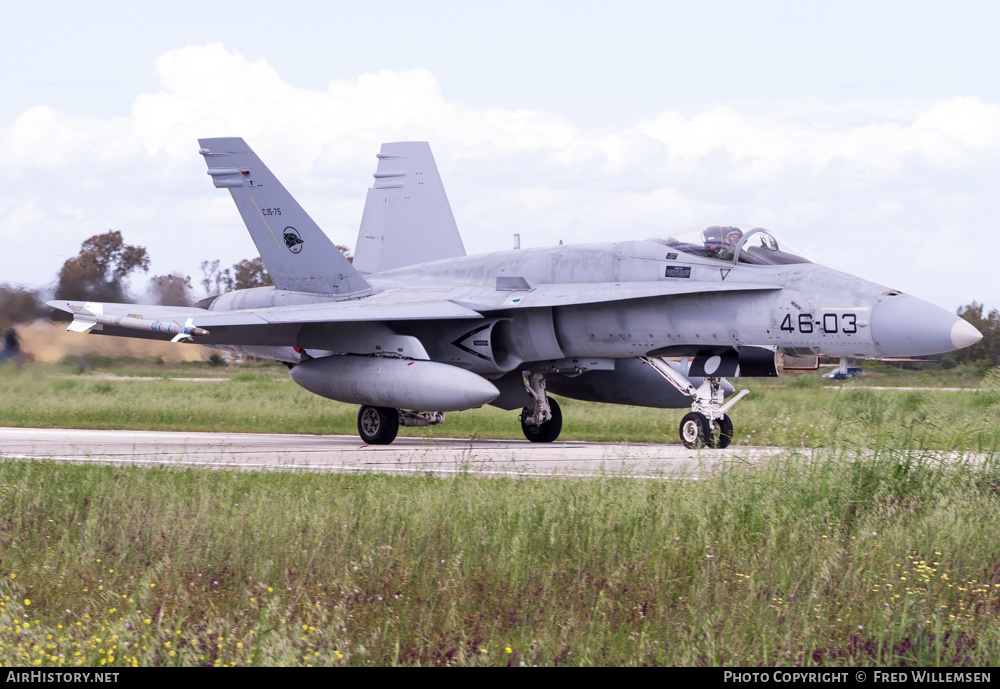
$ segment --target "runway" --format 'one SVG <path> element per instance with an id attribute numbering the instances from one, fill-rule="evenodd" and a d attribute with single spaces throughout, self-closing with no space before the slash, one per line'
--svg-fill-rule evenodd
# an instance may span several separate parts
<path id="1" fill-rule="evenodd" d="M 639 477 L 696 476 L 728 459 L 754 459 L 786 451 L 779 448 L 741 448 L 722 450 L 688 450 L 681 445 L 613 444 L 574 441 L 534 444 L 524 441 L 399 438 L 389 446 L 366 446 L 355 436 L 58 429 L 0 428 L 0 457 L 7 459 L 46 459 L 63 462 L 147 465 L 199 466 L 253 470 L 303 470 L 352 472 L 413 473 L 542 476 L 590 476 L 608 474 Z"/>

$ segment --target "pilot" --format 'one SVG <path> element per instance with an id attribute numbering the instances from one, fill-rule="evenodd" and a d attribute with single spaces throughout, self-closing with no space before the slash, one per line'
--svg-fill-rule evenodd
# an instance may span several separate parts
<path id="1" fill-rule="evenodd" d="M 738 227 L 730 227 L 712 226 L 703 231 L 702 237 L 707 255 L 713 258 L 724 260 L 732 260 L 737 245 L 744 235 Z"/>
<path id="2" fill-rule="evenodd" d="M 743 236 L 742 231 L 737 227 L 724 228 L 722 239 L 723 246 L 719 256 L 720 259 L 728 260 L 732 259 L 735 254 L 736 249 Z"/>

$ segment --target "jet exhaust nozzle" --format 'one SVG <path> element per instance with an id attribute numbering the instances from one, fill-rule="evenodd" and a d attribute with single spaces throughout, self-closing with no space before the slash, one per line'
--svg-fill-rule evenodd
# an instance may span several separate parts
<path id="1" fill-rule="evenodd" d="M 304 361 L 290 370 L 290 376 L 300 386 L 318 395 L 346 403 L 421 411 L 459 411 L 482 406 L 499 396 L 499 391 L 492 383 L 478 375 L 450 365 L 427 361 L 347 355 L 335 355 Z"/>

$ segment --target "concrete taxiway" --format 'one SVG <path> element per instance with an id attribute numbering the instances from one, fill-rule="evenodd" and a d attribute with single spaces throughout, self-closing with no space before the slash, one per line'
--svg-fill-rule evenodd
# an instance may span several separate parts
<path id="1" fill-rule="evenodd" d="M 723 450 L 688 450 L 681 445 L 613 444 L 574 441 L 537 444 L 519 441 L 399 438 L 389 446 L 367 446 L 354 436 L 58 429 L 0 428 L 0 458 L 145 465 L 203 466 L 255 470 L 307 470 L 363 472 L 503 475 L 590 476 L 602 473 L 633 476 L 696 476 L 728 460 L 750 460 L 786 451 L 778 448 L 740 448 Z"/>

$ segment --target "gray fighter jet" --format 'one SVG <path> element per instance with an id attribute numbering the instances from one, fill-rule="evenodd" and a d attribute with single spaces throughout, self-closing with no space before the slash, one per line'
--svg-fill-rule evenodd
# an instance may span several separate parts
<path id="1" fill-rule="evenodd" d="M 190 308 L 62 301 L 48 303 L 75 316 L 68 330 L 108 335 L 191 341 L 221 350 L 284 362 L 294 382 L 323 397 L 359 405 L 358 430 L 366 444 L 391 444 L 400 427 L 442 423 L 446 413 L 491 404 L 506 410 L 519 409 L 523 434 L 532 442 L 554 442 L 563 422 L 558 404 L 545 392 L 582 400 L 660 408 L 692 408 L 680 425 L 681 441 L 689 447 L 727 447 L 734 434 L 728 411 L 741 396 L 724 378 L 777 376 L 776 356 L 812 365 L 818 356 L 870 358 L 932 355 L 968 346 L 982 339 L 978 330 L 948 311 L 896 290 L 815 264 L 765 228 L 720 225 L 640 240 L 516 250 L 467 257 L 429 146 L 421 142 L 383 144 L 364 209 L 353 266 L 240 138 L 213 138 L 199 141 L 214 186 L 229 190 L 275 284 L 211 297 Z"/>

